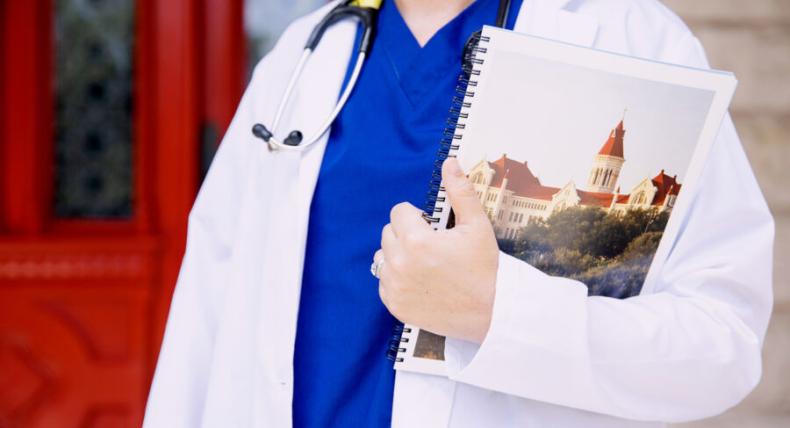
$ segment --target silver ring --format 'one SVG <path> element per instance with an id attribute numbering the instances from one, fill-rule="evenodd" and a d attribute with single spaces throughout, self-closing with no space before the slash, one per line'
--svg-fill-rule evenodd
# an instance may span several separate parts
<path id="1" fill-rule="evenodd" d="M 379 272 L 380 274 L 381 268 L 384 264 L 384 260 L 383 258 L 378 262 L 374 260 L 371 265 L 370 270 L 371 274 L 375 277 L 380 279 Z"/>

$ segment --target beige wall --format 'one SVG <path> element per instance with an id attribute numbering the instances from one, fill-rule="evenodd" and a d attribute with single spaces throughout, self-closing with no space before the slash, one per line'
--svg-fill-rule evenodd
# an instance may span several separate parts
<path id="1" fill-rule="evenodd" d="M 777 230 L 775 253 L 775 309 L 765 345 L 763 380 L 754 393 L 741 404 L 720 417 L 682 426 L 686 428 L 731 427 L 790 427 L 790 0 L 663 0 L 666 4 L 678 13 L 699 37 L 705 47 L 713 68 L 735 71 L 740 83 L 731 111 L 748 155 L 776 220 Z"/>

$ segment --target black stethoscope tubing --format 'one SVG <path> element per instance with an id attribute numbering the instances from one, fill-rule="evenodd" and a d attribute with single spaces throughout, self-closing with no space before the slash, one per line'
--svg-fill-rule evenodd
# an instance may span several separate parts
<path id="1" fill-rule="evenodd" d="M 327 131 L 347 101 L 354 87 L 375 38 L 375 30 L 380 4 L 372 7 L 360 6 L 358 0 L 345 0 L 333 9 L 316 25 L 308 38 L 301 57 L 294 71 L 280 103 L 272 125 L 271 130 L 261 123 L 256 123 L 252 129 L 253 135 L 265 141 L 271 150 L 302 150 L 318 141 Z M 317 48 L 325 33 L 331 26 L 346 19 L 356 19 L 362 27 L 362 35 L 357 46 L 357 59 L 346 87 L 329 117 L 321 126 L 315 136 L 303 144 L 303 134 L 297 130 L 292 131 L 281 143 L 273 134 L 290 100 L 292 93 L 307 62 L 313 51 Z M 496 23 L 496 27 L 505 28 L 512 0 L 499 0 Z M 462 58 L 462 64 L 465 70 L 468 66 L 469 54 L 474 48 L 481 32 L 477 31 L 467 41 Z"/>

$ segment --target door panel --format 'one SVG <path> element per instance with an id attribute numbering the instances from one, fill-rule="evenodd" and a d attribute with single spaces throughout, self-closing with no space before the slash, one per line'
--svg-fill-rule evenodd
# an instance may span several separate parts
<path id="1" fill-rule="evenodd" d="M 220 136 L 230 120 L 243 84 L 244 43 L 241 22 L 241 0 L 32 0 L 0 2 L 0 209 L 0 427 L 139 427 L 184 246 L 187 215 L 197 191 L 200 176 L 201 124 L 212 120 Z M 128 7 L 132 18 L 117 15 L 122 7 Z M 70 7 L 72 16 L 57 16 Z"/>
<path id="2" fill-rule="evenodd" d="M 31 244 L 27 242 L 3 242 L 0 246 L 0 332 L 0 367 L 4 368 L 0 382 L 0 427 L 28 427 L 139 426 L 147 384 L 147 341 L 149 293 L 153 278 L 153 252 L 149 242 L 120 245 L 110 250 L 104 242 L 94 243 L 66 241 Z"/>

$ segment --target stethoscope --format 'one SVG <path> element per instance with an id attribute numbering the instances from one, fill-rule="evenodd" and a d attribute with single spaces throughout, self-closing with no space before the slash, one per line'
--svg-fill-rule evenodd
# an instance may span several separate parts
<path id="1" fill-rule="evenodd" d="M 259 122 L 252 127 L 252 134 L 266 142 L 270 150 L 302 151 L 319 141 L 329 129 L 347 102 L 356 84 L 366 58 L 374 40 L 376 22 L 383 0 L 345 0 L 332 9 L 314 28 L 307 41 L 301 56 L 283 95 L 270 129 Z M 333 25 L 348 18 L 357 20 L 362 27 L 362 36 L 357 47 L 357 57 L 351 75 L 345 88 L 331 113 L 310 139 L 304 141 L 303 134 L 298 130 L 291 131 L 284 140 L 280 141 L 274 134 L 289 102 L 293 91 L 310 57 L 325 33 Z M 507 21 L 511 0 L 500 0 L 498 8 L 496 26 L 503 28 Z M 468 66 L 468 52 L 474 49 L 481 33 L 478 31 L 470 37 L 466 44 L 462 58 L 464 69 Z"/>

